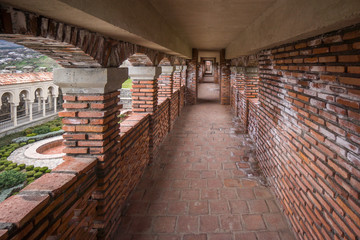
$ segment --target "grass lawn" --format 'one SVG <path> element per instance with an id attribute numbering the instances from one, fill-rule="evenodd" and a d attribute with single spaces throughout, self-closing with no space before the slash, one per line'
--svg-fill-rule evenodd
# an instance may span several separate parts
<path id="1" fill-rule="evenodd" d="M 128 79 L 122 84 L 122 88 L 132 88 L 132 79 L 128 78 L 130 79 Z"/>

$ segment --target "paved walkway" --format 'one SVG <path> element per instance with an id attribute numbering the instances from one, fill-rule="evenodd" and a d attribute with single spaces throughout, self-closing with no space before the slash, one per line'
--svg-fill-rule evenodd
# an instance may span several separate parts
<path id="1" fill-rule="evenodd" d="M 200 84 L 199 95 L 199 104 L 186 107 L 182 115 L 177 121 L 175 127 L 162 145 L 161 154 L 147 170 L 132 196 L 122 224 L 119 230 L 119 239 L 126 240 L 144 239 L 159 240 L 234 240 L 259 239 L 290 240 L 294 238 L 269 189 L 262 185 L 261 177 L 257 177 L 257 165 L 254 158 L 255 154 L 253 143 L 246 135 L 237 135 L 228 106 L 219 105 L 218 100 L 219 92 L 215 84 L 206 83 Z"/>

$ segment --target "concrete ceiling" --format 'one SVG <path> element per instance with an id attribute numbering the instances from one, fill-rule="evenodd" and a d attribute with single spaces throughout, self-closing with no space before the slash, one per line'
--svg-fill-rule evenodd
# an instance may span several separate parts
<path id="1" fill-rule="evenodd" d="M 159 13 L 173 28 L 176 32 L 187 40 L 191 47 L 208 50 L 219 50 L 225 48 L 248 26 L 256 19 L 264 13 L 270 6 L 274 4 L 275 0 L 191 0 L 149 0 L 150 2 Z"/>
<path id="2" fill-rule="evenodd" d="M 0 0 L 2 2 L 12 6 L 49 17 L 70 24 L 88 29 L 116 39 L 123 40 L 187 58 L 191 58 L 192 48 L 214 51 L 225 48 L 227 59 L 255 53 L 262 49 L 312 36 L 334 30 L 360 22 L 360 0 Z"/>

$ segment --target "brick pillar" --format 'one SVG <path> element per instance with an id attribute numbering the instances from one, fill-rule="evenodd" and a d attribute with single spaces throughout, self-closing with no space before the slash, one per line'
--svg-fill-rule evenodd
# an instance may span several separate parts
<path id="1" fill-rule="evenodd" d="M 118 183 L 116 178 L 119 174 L 119 170 L 113 167 L 121 163 L 119 136 L 119 114 L 121 105 L 118 105 L 119 97 L 119 89 L 128 76 L 127 68 L 109 68 L 75 69 L 63 68 L 54 70 L 54 83 L 61 87 L 64 94 L 64 111 L 60 112 L 59 116 L 64 117 L 63 120 L 65 133 L 63 134 L 66 154 L 63 158 L 68 161 L 78 161 L 81 165 L 81 159 L 85 157 L 96 157 L 98 161 L 96 170 L 97 186 L 92 195 L 92 199 L 97 201 L 97 215 L 95 223 L 92 227 L 98 229 L 100 238 L 107 238 L 110 231 L 111 223 L 116 222 L 120 216 L 120 200 L 122 196 L 116 192 L 107 190 L 114 188 Z"/>
<path id="2" fill-rule="evenodd" d="M 181 87 L 184 86 L 186 86 L 187 72 L 187 66 L 185 65 L 182 66 L 181 77 Z"/>
<path id="3" fill-rule="evenodd" d="M 259 86 L 259 81 L 258 68 L 256 67 L 246 67 L 246 73 L 245 91 L 247 99 L 253 98 L 257 98 Z"/>
<path id="4" fill-rule="evenodd" d="M 173 92 L 175 92 L 180 89 L 181 85 L 181 80 L 182 66 L 178 65 L 174 67 L 176 68 L 175 69 L 173 75 Z"/>
<path id="5" fill-rule="evenodd" d="M 197 84 L 198 78 L 197 80 L 198 68 L 197 64 L 198 56 L 198 51 L 197 49 L 193 49 L 192 58 L 192 60 L 188 61 L 187 67 L 187 71 L 186 96 L 186 104 L 187 104 L 191 105 L 196 104 L 197 98 Z"/>
<path id="6" fill-rule="evenodd" d="M 233 66 L 234 67 L 230 67 L 231 74 L 230 75 L 230 102 L 231 110 L 234 115 L 237 115 L 236 110 L 237 112 L 237 93 L 236 84 L 237 68 Z"/>
<path id="7" fill-rule="evenodd" d="M 220 96 L 221 104 L 224 105 L 229 105 L 230 103 L 230 68 L 228 64 L 222 64 L 221 67 L 221 75 L 220 92 Z"/>
<path id="8" fill-rule="evenodd" d="M 159 104 L 164 101 L 168 98 L 170 99 L 173 91 L 173 77 L 174 67 L 172 66 L 161 66 L 161 73 L 159 77 L 158 78 L 158 104 Z"/>
<path id="9" fill-rule="evenodd" d="M 133 80 L 132 91 L 132 99 L 133 103 L 132 108 L 133 112 L 138 113 L 153 113 L 157 109 L 158 101 L 158 86 L 157 79 L 161 72 L 161 68 L 159 67 L 138 66 L 129 67 L 129 77 Z"/>

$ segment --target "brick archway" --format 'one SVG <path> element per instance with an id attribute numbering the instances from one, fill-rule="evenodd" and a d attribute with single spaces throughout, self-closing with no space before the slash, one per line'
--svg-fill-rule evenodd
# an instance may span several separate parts
<path id="1" fill-rule="evenodd" d="M 111 67 L 118 67 L 127 59 L 139 52 L 148 58 L 146 65 L 155 65 L 157 57 L 165 54 L 158 51 L 134 44 L 112 39 L 97 33 L 81 28 L 60 22 L 43 16 L 2 5 L 0 7 L 1 18 L 0 25 L 0 39 L 16 43 L 40 52 L 50 57 L 58 62 L 58 64 L 66 68 L 88 68 Z M 167 56 L 173 60 L 174 56 Z"/>

